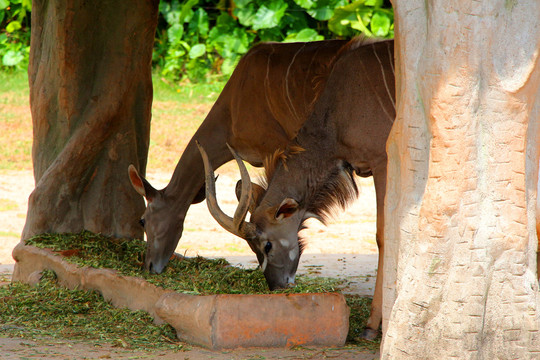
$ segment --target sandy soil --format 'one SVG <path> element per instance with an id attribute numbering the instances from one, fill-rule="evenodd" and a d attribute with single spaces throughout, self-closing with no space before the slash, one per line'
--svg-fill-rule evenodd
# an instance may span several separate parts
<path id="1" fill-rule="evenodd" d="M 375 239 L 375 195 L 371 179 L 359 179 L 361 194 L 359 200 L 327 226 L 311 220 L 303 235 L 308 241 L 298 272 L 319 276 L 332 276 L 346 279 L 350 283 L 349 292 L 372 295 L 376 272 L 377 254 Z M 362 354 L 348 349 L 252 350 L 235 351 L 231 353 L 212 352 L 194 347 L 189 351 L 178 353 L 142 353 L 84 343 L 61 342 L 48 340 L 36 341 L 0 338 L 0 351 L 3 359 L 38 358 L 52 359 L 73 358 L 130 358 L 191 359 L 272 359 L 276 358 L 299 359 L 310 358 L 369 359 L 378 358 L 373 354 Z M 205 202 L 191 207 L 186 219 L 183 236 L 176 251 L 189 256 L 226 257 L 231 263 L 251 267 L 256 267 L 256 259 L 245 242 L 223 230 L 208 213 Z M 0 271 L 9 274 L 14 262 L 10 252 L 19 241 L 26 214 L 28 197 L 34 186 L 33 177 L 30 171 L 5 171 L 0 174 Z M 236 204 L 233 189 L 237 179 L 227 165 L 217 171 L 220 175 L 217 186 L 218 198 L 224 211 L 232 215 Z M 148 174 L 149 180 L 159 189 L 168 183 L 170 174 Z"/>
<path id="2" fill-rule="evenodd" d="M 6 338 L 0 337 L 0 352 L 2 360 L 37 359 L 148 359 L 171 360 L 244 360 L 283 359 L 289 360 L 312 359 L 366 360 L 379 359 L 378 353 L 361 352 L 354 349 L 331 349 L 315 347 L 291 349 L 239 349 L 232 351 L 212 351 L 192 346 L 186 346 L 185 351 L 174 352 L 170 351 L 155 351 L 151 352 L 139 351 L 132 351 L 106 345 L 97 345 L 87 343 L 46 339 L 38 341 L 33 341 L 24 339 Z"/>

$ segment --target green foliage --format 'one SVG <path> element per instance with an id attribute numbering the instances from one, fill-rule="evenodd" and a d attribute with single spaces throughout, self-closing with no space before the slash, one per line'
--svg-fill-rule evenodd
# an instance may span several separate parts
<path id="1" fill-rule="evenodd" d="M 346 37 L 355 35 L 358 31 L 370 37 L 394 38 L 394 28 L 393 24 L 394 20 L 392 9 L 383 8 L 383 0 L 359 0 L 342 7 L 336 8 L 333 17 L 329 20 L 328 25 L 329 29 L 337 35 Z"/>
<path id="2" fill-rule="evenodd" d="M 381 0 L 242 0 L 230 1 L 189 0 L 182 3 L 177 0 L 169 0 L 160 4 L 160 20 L 154 56 L 154 63 L 162 75 L 172 80 L 187 79 L 194 81 L 203 81 L 221 76 L 227 78 L 231 74 L 240 58 L 255 43 L 262 41 L 293 42 L 314 41 L 337 37 L 348 38 L 361 34 L 385 38 L 392 38 L 394 17 L 390 4 Z"/>
<path id="3" fill-rule="evenodd" d="M 159 7 L 159 21 L 155 39 L 153 66 L 166 78 L 173 81 L 187 79 L 196 82 L 228 79 L 241 56 L 256 43 L 262 41 L 295 42 L 314 41 L 332 38 L 349 38 L 360 34 L 392 39 L 394 30 L 394 18 L 389 0 L 161 0 Z M 29 53 L 31 0 L 0 0 L 0 68 L 22 69 L 27 66 Z"/>
<path id="4" fill-rule="evenodd" d="M 6 69 L 25 69 L 28 63 L 30 36 L 30 22 L 31 0 L 0 0 L 0 68 Z"/>

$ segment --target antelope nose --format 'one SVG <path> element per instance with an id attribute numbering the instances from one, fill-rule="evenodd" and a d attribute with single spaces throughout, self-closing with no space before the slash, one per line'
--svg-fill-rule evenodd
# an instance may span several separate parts
<path id="1" fill-rule="evenodd" d="M 148 270 L 151 273 L 157 274 L 161 274 L 164 270 L 167 264 L 167 262 L 163 262 L 159 261 L 153 262 L 152 261 L 149 263 Z"/>
<path id="2" fill-rule="evenodd" d="M 295 282 L 295 276 L 291 276 L 293 277 L 287 277 L 287 287 L 291 288 L 295 286 L 296 285 Z"/>

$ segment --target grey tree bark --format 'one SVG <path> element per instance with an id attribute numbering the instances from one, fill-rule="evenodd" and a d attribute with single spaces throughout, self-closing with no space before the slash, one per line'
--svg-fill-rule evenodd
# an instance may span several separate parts
<path id="1" fill-rule="evenodd" d="M 80 0 L 52 1 L 37 0 L 33 2 L 30 64 L 29 68 L 30 100 L 33 123 L 33 163 L 36 186 L 30 197 L 27 218 L 22 236 L 23 240 L 43 232 L 78 232 L 84 229 L 104 234 L 125 237 L 142 237 L 142 230 L 137 223 L 138 218 L 144 211 L 143 199 L 131 188 L 127 173 L 129 163 L 136 164 L 141 172 L 145 172 L 150 130 L 150 113 L 152 98 L 151 63 L 154 35 L 157 24 L 158 0 L 148 1 L 84 1 Z"/>
<path id="2" fill-rule="evenodd" d="M 535 211 L 538 168 L 540 54 L 540 3 L 535 0 L 511 1 L 479 1 L 410 0 L 393 2 L 396 16 L 397 92 L 397 117 L 387 147 L 389 155 L 389 183 L 386 199 L 384 313 L 382 359 L 530 359 L 540 357 L 539 295 L 536 274 L 536 250 Z"/>

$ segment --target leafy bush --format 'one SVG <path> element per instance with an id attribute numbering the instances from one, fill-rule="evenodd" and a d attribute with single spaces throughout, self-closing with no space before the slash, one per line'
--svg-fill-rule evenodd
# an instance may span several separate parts
<path id="1" fill-rule="evenodd" d="M 161 0 L 159 7 L 159 21 L 155 39 L 153 65 L 163 76 L 172 80 L 210 81 L 216 77 L 226 79 L 231 74 L 239 59 L 255 43 L 262 41 L 293 42 L 300 41 L 312 41 L 333 38 L 349 38 L 362 33 L 368 36 L 392 38 L 394 30 L 394 16 L 389 0 L 182 0 Z M 30 20 L 31 0 L 0 0 L 0 55 L 2 68 L 25 68 L 28 63 L 30 32 Z"/>
<path id="2" fill-rule="evenodd" d="M 176 0 L 160 3 L 160 24 L 158 31 L 154 56 L 154 63 L 164 76 L 173 79 L 188 78 L 193 81 L 199 81 L 221 75 L 227 77 L 231 74 L 239 59 L 255 42 L 266 41 L 290 42 L 297 41 L 314 41 L 338 37 L 349 38 L 359 34 L 387 38 L 393 38 L 394 24 L 393 12 L 389 3 L 382 0 L 249 0 L 221 1 L 197 0 L 189 0 L 182 3 Z"/>
<path id="3" fill-rule="evenodd" d="M 1 68 L 6 69 L 25 69 L 28 63 L 30 38 L 30 22 L 31 0 L 0 0 L 0 50 Z"/>

